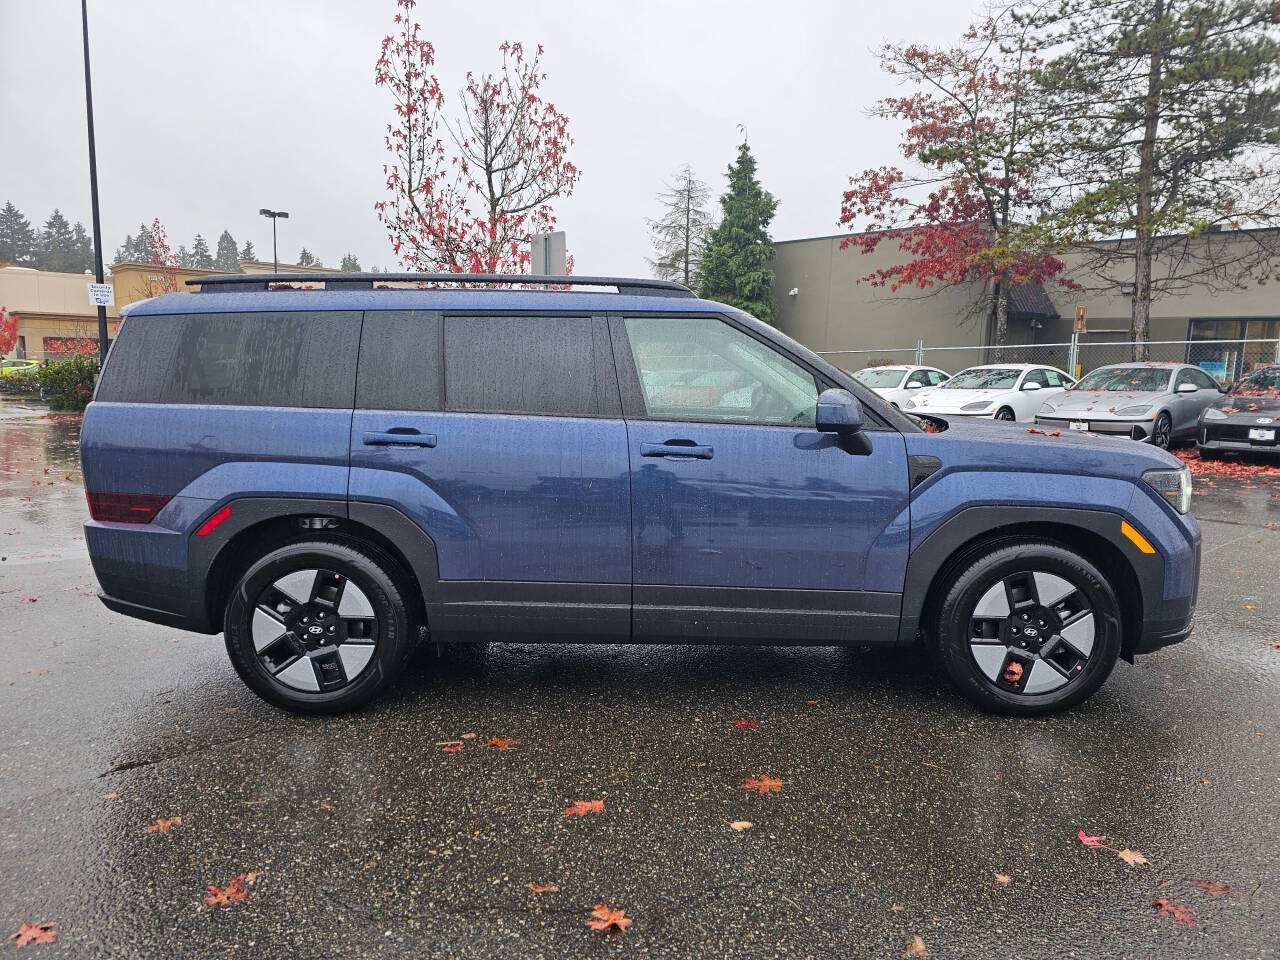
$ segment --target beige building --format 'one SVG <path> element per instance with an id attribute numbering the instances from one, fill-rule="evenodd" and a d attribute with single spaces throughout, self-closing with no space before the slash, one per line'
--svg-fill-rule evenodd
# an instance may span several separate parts
<path id="1" fill-rule="evenodd" d="M 18 340 L 12 355 L 37 360 L 45 360 L 77 351 L 96 355 L 98 351 L 97 310 L 89 301 L 87 285 L 95 279 L 89 274 L 57 273 L 8 265 L 0 267 L 0 304 L 18 318 Z M 120 309 L 131 303 L 164 293 L 167 289 L 186 290 L 185 280 L 222 272 L 191 268 L 177 268 L 170 274 L 150 264 L 122 262 L 111 266 L 107 280 L 114 288 L 114 305 L 107 308 L 108 340 L 114 338 L 120 322 Z M 271 262 L 243 261 L 240 266 L 245 273 L 260 274 L 273 273 Z M 338 271 L 281 264 L 279 274 L 294 274 Z"/>
<path id="2" fill-rule="evenodd" d="M 872 255 L 839 245 L 848 234 L 775 242 L 774 287 L 780 329 L 840 365 L 857 370 L 869 360 L 910 361 L 909 349 L 922 339 L 927 347 L 967 347 L 972 349 L 942 352 L 926 360 L 952 370 L 993 359 L 988 348 L 994 341 L 990 318 L 972 309 L 983 293 L 977 284 L 894 291 L 859 280 L 903 257 L 895 242 L 886 239 Z M 1202 285 L 1191 285 L 1184 294 L 1166 296 L 1153 302 L 1149 339 L 1171 343 L 1152 345 L 1152 358 L 1194 362 L 1227 380 L 1259 363 L 1278 359 L 1275 345 L 1207 342 L 1280 339 L 1280 281 L 1217 293 Z M 1108 279 L 1088 273 L 1081 257 L 1069 258 L 1066 272 L 1087 289 L 1072 290 L 1055 283 L 1016 290 L 1008 324 L 1008 344 L 1027 345 L 1013 357 L 1066 364 L 1066 350 L 1047 347 L 1034 352 L 1030 345 L 1063 344 L 1070 340 L 1077 305 L 1086 307 L 1087 322 L 1080 355 L 1087 367 L 1129 358 L 1121 343 L 1129 342 L 1130 300 L 1121 274 Z M 1216 236 L 1217 244 L 1251 243 L 1242 233 L 1238 238 Z M 1155 272 L 1169 268 L 1157 260 Z"/>

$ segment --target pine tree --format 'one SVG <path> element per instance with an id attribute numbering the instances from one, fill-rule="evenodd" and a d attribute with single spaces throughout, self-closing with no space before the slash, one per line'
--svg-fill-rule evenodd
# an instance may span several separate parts
<path id="1" fill-rule="evenodd" d="M 252 241 L 246 241 L 239 254 L 239 261 L 256 261 L 256 253 Z"/>
<path id="2" fill-rule="evenodd" d="M 83 223 L 77 221 L 74 225 L 72 233 L 71 255 L 71 264 L 75 272 L 91 272 L 94 268 L 94 253 L 92 240 L 89 236 Z"/>
<path id="3" fill-rule="evenodd" d="M 687 163 L 673 181 L 658 194 L 658 200 L 666 211 L 660 219 L 646 221 L 657 258 L 647 260 L 656 277 L 663 279 L 676 280 L 696 289 L 699 283 L 702 258 L 708 234 L 714 225 L 706 204 L 711 194 L 706 184 L 696 179 Z"/>
<path id="4" fill-rule="evenodd" d="M 215 268 L 227 272 L 242 272 L 240 268 L 237 245 L 229 231 L 224 229 L 218 240 L 214 262 Z"/>
<path id="5" fill-rule="evenodd" d="M 357 256 L 347 252 L 343 257 L 340 264 L 340 269 L 344 272 L 349 272 L 354 273 L 363 272 Z"/>
<path id="6" fill-rule="evenodd" d="M 739 147 L 737 160 L 728 168 L 729 188 L 720 200 L 722 215 L 720 223 L 709 232 L 701 266 L 701 297 L 723 301 L 769 323 L 774 323 L 776 311 L 772 295 L 773 273 L 769 265 L 774 255 L 768 228 L 777 208 L 777 200 L 756 180 L 756 162 L 745 140 Z"/>
<path id="7" fill-rule="evenodd" d="M 297 263 L 297 265 L 302 266 L 321 267 L 324 265 L 311 253 L 305 247 L 301 249 Z"/>
<path id="8" fill-rule="evenodd" d="M 198 232 L 194 240 L 191 252 L 191 266 L 200 269 L 213 269 L 214 263 L 208 244 Z"/>
<path id="9" fill-rule="evenodd" d="M 184 267 L 189 267 L 193 266 L 192 254 L 185 245 L 180 244 L 175 255 L 179 266 Z"/>
<path id="10" fill-rule="evenodd" d="M 38 269 L 56 272 L 75 272 L 74 234 L 71 225 L 56 207 L 38 234 L 35 265 Z"/>
<path id="11" fill-rule="evenodd" d="M 1041 45 L 1051 56 L 1039 75 L 1050 102 L 1043 151 L 1056 160 L 1062 194 L 1043 227 L 1053 241 L 1085 250 L 1090 273 L 1133 277 L 1131 328 L 1135 359 L 1146 359 L 1151 300 L 1196 284 L 1226 290 L 1265 278 L 1280 257 L 1280 240 L 1274 231 L 1255 231 L 1232 242 L 1229 237 L 1241 227 L 1280 226 L 1280 209 L 1274 200 L 1280 190 L 1280 7 L 1272 0 L 1065 0 L 1035 8 L 1026 21 L 1039 28 Z"/>
<path id="12" fill-rule="evenodd" d="M 29 266 L 33 263 L 36 253 L 36 234 L 30 223 L 11 202 L 7 202 L 0 212 L 0 263 L 11 263 L 22 266 Z"/>
<path id="13" fill-rule="evenodd" d="M 136 235 L 127 235 L 123 243 L 117 250 L 113 259 L 113 263 L 131 262 L 147 264 L 151 262 L 150 233 L 150 228 L 142 222 Z"/>

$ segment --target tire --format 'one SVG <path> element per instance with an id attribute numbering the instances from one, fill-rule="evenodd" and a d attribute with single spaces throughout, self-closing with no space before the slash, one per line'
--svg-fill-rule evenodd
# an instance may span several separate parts
<path id="1" fill-rule="evenodd" d="M 1169 449 L 1172 444 L 1172 422 L 1168 413 L 1162 411 L 1157 417 L 1154 423 L 1150 440 L 1151 444 L 1162 449 Z"/>
<path id="2" fill-rule="evenodd" d="M 1078 704 L 1093 694 L 1111 673 L 1121 649 L 1121 614 L 1118 600 L 1106 577 L 1088 560 L 1060 544 L 1037 541 L 1003 542 L 966 556 L 946 585 L 930 640 L 939 663 L 957 690 L 984 710 L 1013 715 L 1032 716 L 1050 714 Z"/>
<path id="3" fill-rule="evenodd" d="M 1017 420 L 1016 415 L 1012 409 L 1008 407 L 1003 407 L 998 410 L 994 416 L 994 419 L 1000 421 L 1013 422 Z"/>
<path id="4" fill-rule="evenodd" d="M 232 589 L 224 617 L 225 642 L 231 662 L 244 683 L 267 702 L 298 714 L 329 714 L 347 712 L 363 706 L 395 680 L 402 671 L 414 646 L 406 577 L 387 554 L 368 543 L 315 539 L 284 545 L 265 554 L 247 568 Z"/>

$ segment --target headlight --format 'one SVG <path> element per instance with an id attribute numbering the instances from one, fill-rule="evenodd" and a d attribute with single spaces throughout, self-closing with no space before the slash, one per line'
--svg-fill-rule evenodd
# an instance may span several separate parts
<path id="1" fill-rule="evenodd" d="M 1044 402 L 1038 411 L 1038 415 L 1045 416 L 1051 415 L 1055 409 L 1051 402 Z"/>
<path id="2" fill-rule="evenodd" d="M 1186 466 L 1179 469 L 1167 470 L 1152 470 L 1144 473 L 1141 478 L 1174 508 L 1180 514 L 1186 514 L 1190 509 L 1192 490 L 1192 483 L 1190 471 Z"/>
<path id="3" fill-rule="evenodd" d="M 1116 411 L 1116 416 L 1127 417 L 1138 417 L 1149 413 L 1152 408 L 1152 404 L 1144 404 L 1140 405 L 1135 405 L 1123 408 Z"/>
<path id="4" fill-rule="evenodd" d="M 915 399 L 907 399 L 905 406 L 908 409 L 914 409 L 916 406 Z"/>
<path id="5" fill-rule="evenodd" d="M 988 409 L 992 406 L 992 401 L 979 401 L 977 402 L 969 403 L 962 406 L 960 410 L 967 411 L 976 411 Z"/>
<path id="6" fill-rule="evenodd" d="M 1229 419 L 1229 415 L 1217 408 L 1213 407 L 1209 407 L 1204 409 L 1202 416 L 1206 420 L 1224 420 Z"/>

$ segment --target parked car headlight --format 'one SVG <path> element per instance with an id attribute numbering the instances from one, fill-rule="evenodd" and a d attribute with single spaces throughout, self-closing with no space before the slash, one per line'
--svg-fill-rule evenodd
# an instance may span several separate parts
<path id="1" fill-rule="evenodd" d="M 1150 412 L 1152 408 L 1152 404 L 1141 404 L 1139 405 L 1134 405 L 1123 408 L 1116 411 L 1117 416 L 1128 417 L 1137 417 L 1145 415 Z"/>
<path id="2" fill-rule="evenodd" d="M 1052 403 L 1048 402 L 1044 402 L 1038 411 L 1038 415 L 1045 416 L 1051 415 L 1055 409 Z"/>
<path id="3" fill-rule="evenodd" d="M 979 401 L 977 402 L 969 403 L 962 406 L 960 410 L 967 411 L 976 411 L 988 409 L 992 406 L 992 401 Z"/>
<path id="4" fill-rule="evenodd" d="M 1202 416 L 1207 420 L 1224 420 L 1229 419 L 1228 414 L 1215 407 L 1209 407 L 1204 409 Z"/>
<path id="5" fill-rule="evenodd" d="M 1180 514 L 1186 514 L 1191 506 L 1192 484 L 1190 470 L 1185 466 L 1179 469 L 1167 470 L 1152 470 L 1144 473 L 1141 478 L 1174 508 Z"/>

